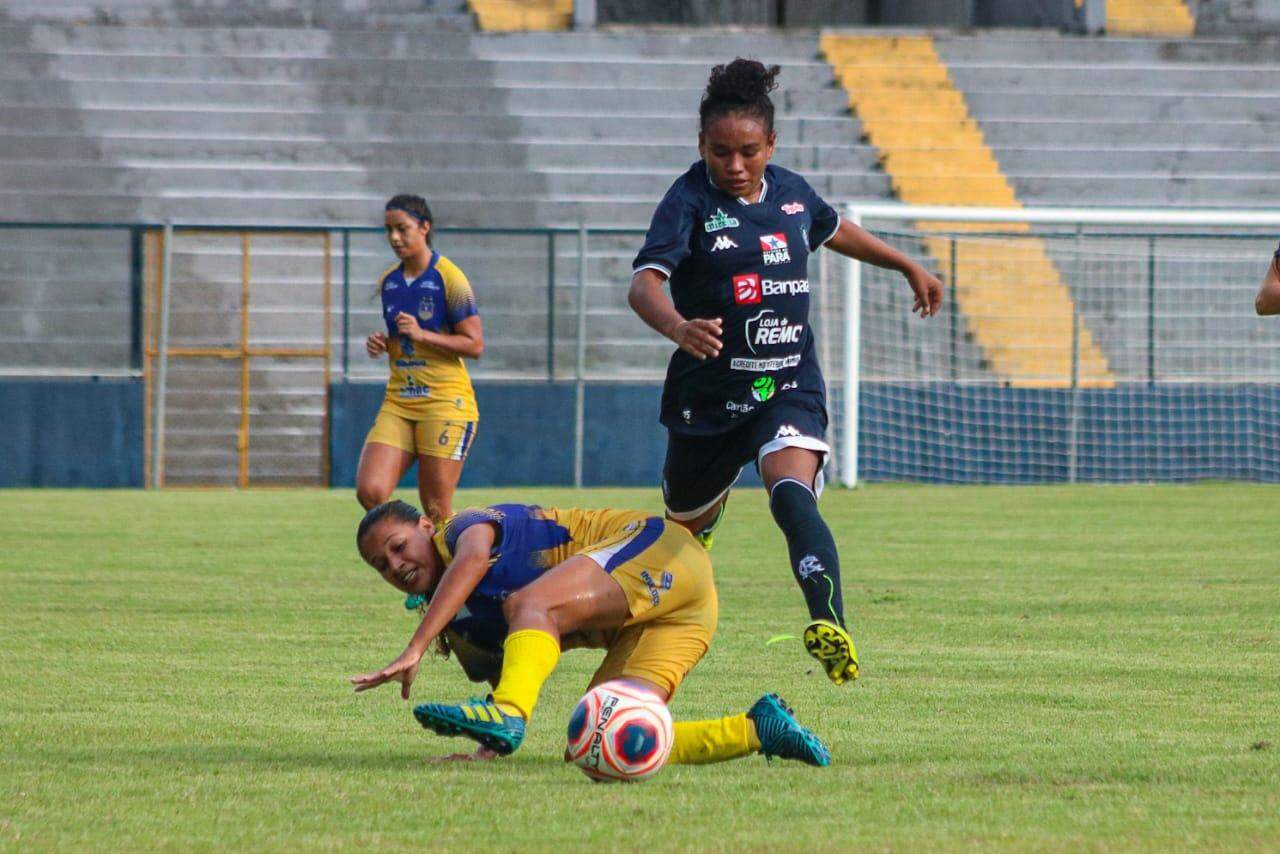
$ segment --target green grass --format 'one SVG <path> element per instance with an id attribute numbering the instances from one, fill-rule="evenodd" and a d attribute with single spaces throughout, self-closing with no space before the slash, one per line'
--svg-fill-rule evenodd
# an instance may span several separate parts
<path id="1" fill-rule="evenodd" d="M 722 600 L 718 641 L 672 703 L 675 716 L 688 719 L 741 712 L 763 691 L 778 690 L 832 747 L 834 767 L 817 769 L 753 758 L 711 767 L 672 767 L 642 786 L 595 786 L 559 760 L 566 717 L 601 654 L 569 652 L 548 685 L 524 747 L 511 759 L 485 764 L 430 765 L 426 759 L 464 746 L 420 731 L 394 687 L 356 696 L 345 681 L 396 656 L 415 624 L 396 594 L 359 563 L 352 541 L 358 510 L 349 492 L 186 492 L 4 491 L 0 500 L 0 847 L 352 847 L 550 849 L 571 846 L 721 850 L 975 847 L 1130 849 L 1280 847 L 1280 569 L 1275 488 L 1204 484 L 1196 487 L 960 488 L 884 487 L 829 493 L 822 504 L 842 550 L 846 600 L 865 668 L 859 684 L 838 689 L 812 668 L 798 641 L 764 646 L 767 638 L 804 627 L 802 603 L 760 491 L 736 493 L 713 555 Z M 460 504 L 506 500 L 658 508 L 656 491 L 525 490 L 464 492 Z M 415 700 L 464 698 L 474 691 L 453 662 L 431 660 L 415 685 Z"/>

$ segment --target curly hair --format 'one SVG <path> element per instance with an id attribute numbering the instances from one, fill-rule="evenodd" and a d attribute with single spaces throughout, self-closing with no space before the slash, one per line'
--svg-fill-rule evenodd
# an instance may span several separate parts
<path id="1" fill-rule="evenodd" d="M 705 132 L 711 122 L 727 114 L 745 115 L 759 118 L 767 134 L 774 133 L 774 105 L 768 93 L 777 88 L 776 78 L 781 69 L 778 65 L 766 66 L 761 62 L 738 57 L 728 64 L 717 65 L 713 68 L 700 104 L 700 129 Z"/>

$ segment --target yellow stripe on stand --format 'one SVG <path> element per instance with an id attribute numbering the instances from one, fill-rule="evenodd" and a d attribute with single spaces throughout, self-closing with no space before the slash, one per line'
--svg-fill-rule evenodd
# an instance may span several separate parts
<path id="1" fill-rule="evenodd" d="M 843 36 L 824 34 L 821 45 L 871 142 L 879 149 L 882 163 L 900 200 L 910 204 L 982 206 L 1020 208 L 1020 203 L 929 38 Z M 974 339 L 981 348 L 991 371 L 1000 379 L 1024 387 L 1068 386 L 1072 381 L 1074 302 L 1042 239 L 1032 235 L 1026 222 L 994 226 L 1011 236 L 956 239 L 955 276 L 956 297 Z M 1076 331 L 1079 360 L 1076 380 L 1084 386 L 1109 387 L 1115 383 L 1105 357 L 1083 325 Z M 951 270 L 951 239 L 927 236 L 922 244 L 940 269 Z M 990 224 L 919 222 L 920 231 L 976 232 L 993 229 Z"/>
<path id="2" fill-rule="evenodd" d="M 479 27 L 487 31 L 552 31 L 570 29 L 573 16 L 573 0 L 469 0 L 469 8 L 476 16 Z"/>
<path id="3" fill-rule="evenodd" d="M 1195 21 L 1184 0 L 1106 0 L 1106 31 L 1110 35 L 1162 36 L 1191 37 L 1195 31 Z"/>

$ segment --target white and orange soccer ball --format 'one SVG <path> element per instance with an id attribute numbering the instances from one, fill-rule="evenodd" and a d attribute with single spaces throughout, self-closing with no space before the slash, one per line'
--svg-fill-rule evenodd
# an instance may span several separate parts
<path id="1" fill-rule="evenodd" d="M 621 681 L 611 681 L 593 688 L 580 701 L 569 720 L 565 760 L 577 765 L 590 779 L 603 782 L 644 780 L 656 774 L 665 764 L 670 754 L 674 738 L 673 722 L 666 703 L 656 695 L 635 685 Z"/>

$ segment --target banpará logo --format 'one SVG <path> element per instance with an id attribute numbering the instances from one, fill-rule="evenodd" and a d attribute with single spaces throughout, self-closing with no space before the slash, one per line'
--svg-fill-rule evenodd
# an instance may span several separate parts
<path id="1" fill-rule="evenodd" d="M 735 275 L 732 280 L 735 303 L 740 305 L 749 304 L 757 304 L 761 302 L 761 277 L 755 273 Z"/>
<path id="2" fill-rule="evenodd" d="M 826 570 L 815 555 L 807 554 L 801 560 L 797 568 L 797 572 L 802 580 L 807 579 L 813 575 Z"/>
<path id="3" fill-rule="evenodd" d="M 762 376 L 755 379 L 752 384 L 752 396 L 758 401 L 765 402 L 772 398 L 776 392 L 776 382 L 772 376 Z"/>
<path id="4" fill-rule="evenodd" d="M 775 280 L 766 278 L 761 280 L 761 288 L 763 296 L 786 295 L 795 295 L 806 294 L 810 292 L 809 280 L 805 279 Z"/>
<path id="5" fill-rule="evenodd" d="M 779 427 L 775 434 L 775 438 L 782 438 L 797 437 L 801 436 L 800 430 L 789 424 L 784 424 Z"/>
<path id="6" fill-rule="evenodd" d="M 716 213 L 709 217 L 704 223 L 704 228 L 707 233 L 711 233 L 725 229 L 738 227 L 740 223 L 738 219 L 731 217 L 721 209 L 717 208 Z"/>
<path id="7" fill-rule="evenodd" d="M 794 215 L 802 212 L 806 209 L 802 202 L 791 202 L 780 205 L 782 212 L 788 215 Z"/>
<path id="8" fill-rule="evenodd" d="M 717 236 L 709 252 L 716 252 L 728 249 L 733 249 L 738 248 L 738 244 L 727 235 L 723 234 Z"/>
<path id="9" fill-rule="evenodd" d="M 759 235 L 759 240 L 765 265 L 776 265 L 790 262 L 789 246 L 784 233 L 774 233 L 770 234 Z"/>

